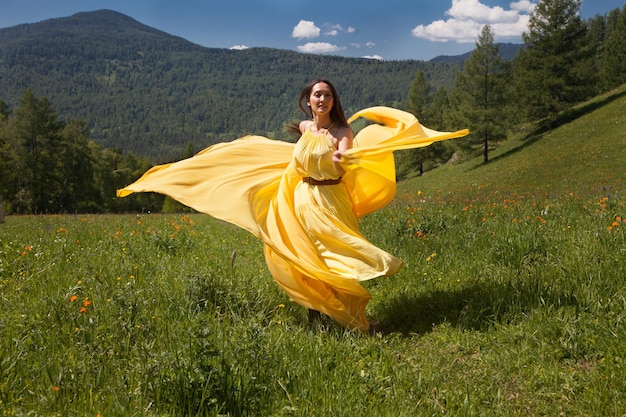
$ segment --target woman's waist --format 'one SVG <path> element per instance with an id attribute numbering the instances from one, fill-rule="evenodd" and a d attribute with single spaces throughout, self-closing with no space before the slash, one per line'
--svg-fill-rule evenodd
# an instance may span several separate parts
<path id="1" fill-rule="evenodd" d="M 313 185 L 319 186 L 322 185 L 336 185 L 341 183 L 342 177 L 328 179 L 311 177 L 312 176 L 306 176 L 302 177 L 303 182 Z"/>

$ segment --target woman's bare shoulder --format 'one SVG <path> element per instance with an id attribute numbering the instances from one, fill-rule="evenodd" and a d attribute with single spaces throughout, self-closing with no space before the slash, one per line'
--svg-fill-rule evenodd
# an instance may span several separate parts
<path id="1" fill-rule="evenodd" d="M 348 126 L 338 126 L 335 132 L 333 132 L 335 137 L 339 139 L 346 138 L 352 139 L 354 135 L 352 129 Z"/>
<path id="2" fill-rule="evenodd" d="M 309 129 L 312 122 L 311 120 L 302 120 L 299 124 L 299 128 L 301 133 L 303 133 L 308 129 Z"/>

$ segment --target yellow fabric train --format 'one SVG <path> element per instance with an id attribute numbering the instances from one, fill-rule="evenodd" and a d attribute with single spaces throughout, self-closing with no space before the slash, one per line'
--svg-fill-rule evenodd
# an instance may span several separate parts
<path id="1" fill-rule="evenodd" d="M 294 191 L 302 179 L 295 166 L 294 144 L 258 136 L 248 136 L 226 143 L 216 144 L 187 159 L 174 163 L 153 167 L 134 183 L 118 191 L 117 196 L 123 197 L 135 192 L 155 192 L 164 194 L 198 211 L 240 226 L 257 237 L 264 243 L 266 262 L 275 280 L 295 302 L 328 315 L 346 327 L 366 332 L 369 326 L 364 312 L 371 295 L 359 282 L 381 276 L 391 275 L 398 271 L 403 262 L 370 244 L 358 231 L 358 226 L 348 227 L 320 220 L 318 236 L 325 236 L 323 245 L 316 244 L 308 227 L 304 227 L 301 216 L 293 207 Z M 345 152 L 342 163 L 346 170 L 342 180 L 349 197 L 349 208 L 356 219 L 383 207 L 394 198 L 396 190 L 393 151 L 427 146 L 434 142 L 467 135 L 470 131 L 440 132 L 423 127 L 412 114 L 388 107 L 372 107 L 358 112 L 349 119 L 350 124 L 360 116 L 374 122 L 356 134 L 353 148 Z"/>

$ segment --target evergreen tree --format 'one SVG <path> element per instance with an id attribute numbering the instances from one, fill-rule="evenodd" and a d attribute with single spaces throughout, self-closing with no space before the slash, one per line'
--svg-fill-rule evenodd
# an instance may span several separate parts
<path id="1" fill-rule="evenodd" d="M 124 205 L 130 203 L 125 199 L 116 198 L 116 190 L 132 182 L 135 178 L 131 178 L 132 174 L 128 169 L 121 167 L 121 163 L 123 156 L 119 150 L 111 148 L 106 148 L 102 149 L 94 143 L 90 143 L 90 147 L 93 160 L 96 161 L 94 168 L 94 176 L 95 186 L 99 191 L 99 196 L 96 204 L 100 206 L 98 211 L 102 211 L 121 212 L 126 210 L 131 211 Z"/>
<path id="2" fill-rule="evenodd" d="M 494 35 L 489 25 L 485 25 L 482 29 L 476 44 L 476 48 L 465 63 L 463 72 L 458 73 L 455 89 L 456 101 L 459 105 L 458 110 L 473 133 L 473 137 L 477 137 L 481 141 L 483 153 L 483 160 L 486 164 L 489 159 L 489 141 L 505 137 L 506 115 L 504 111 L 505 103 L 505 77 L 507 73 L 505 66 L 499 55 L 498 47 L 494 42 Z"/>
<path id="3" fill-rule="evenodd" d="M 95 158 L 99 161 L 95 168 L 95 180 L 101 193 L 104 210 L 115 212 L 159 212 L 163 205 L 164 196 L 156 193 L 140 193 L 124 198 L 116 198 L 116 190 L 121 188 L 135 181 L 153 166 L 148 160 L 129 153 L 124 155 L 117 149 L 108 148 L 101 151 L 94 149 L 100 155 Z"/>
<path id="4" fill-rule="evenodd" d="M 419 70 L 410 88 L 408 100 L 408 111 L 415 115 L 418 120 L 424 120 L 429 98 L 430 87 L 427 81 L 423 70 Z M 424 162 L 429 156 L 425 148 L 417 148 L 402 153 L 397 156 L 398 160 L 398 170 L 400 179 L 417 166 L 420 176 L 424 171 Z"/>
<path id="5" fill-rule="evenodd" d="M 87 124 L 81 121 L 72 121 L 63 128 L 60 135 L 60 142 L 56 162 L 60 174 L 59 203 L 58 211 L 65 212 L 75 212 L 96 211 L 98 195 L 94 180 L 94 164 L 88 138 L 89 134 Z"/>
<path id="6" fill-rule="evenodd" d="M 588 70 L 591 74 L 590 78 L 592 79 L 595 87 L 594 93 L 597 94 L 600 90 L 599 79 L 598 75 L 601 69 L 604 55 L 604 45 L 607 35 L 606 16 L 597 15 L 587 21 L 587 40 L 586 42 L 592 52 Z"/>
<path id="7" fill-rule="evenodd" d="M 153 165 L 146 159 L 129 154 L 124 155 L 116 149 L 102 149 L 94 142 L 89 140 L 89 130 L 85 122 L 76 120 L 69 123 L 60 121 L 46 98 L 37 98 L 31 90 L 27 90 L 21 98 L 18 106 L 13 113 L 0 102 L 0 199 L 12 213 L 100 212 L 104 211 L 121 212 L 157 211 L 162 208 L 163 196 L 152 193 L 143 193 L 135 198 L 118 199 L 115 194 L 116 190 L 134 181 Z M 186 152 L 193 152 L 190 144 Z"/>
<path id="8" fill-rule="evenodd" d="M 606 17 L 605 32 L 605 39 L 609 38 L 613 30 L 617 27 L 622 11 L 618 8 L 612 10 L 608 13 Z"/>
<path id="9" fill-rule="evenodd" d="M 8 118 L 11 113 L 10 109 L 6 102 L 2 100 L 0 100 L 0 122 L 6 122 Z"/>
<path id="10" fill-rule="evenodd" d="M 415 78 L 411 85 L 409 93 L 409 100 L 408 111 L 415 115 L 419 119 L 424 117 L 426 108 L 428 104 L 430 92 L 430 87 L 427 81 L 423 70 L 419 70 L 417 73 Z"/>
<path id="11" fill-rule="evenodd" d="M 601 82 L 604 89 L 610 89 L 618 86 L 626 82 L 626 5 L 617 16 L 617 19 L 604 45 L 604 58 L 601 70 Z"/>
<path id="12" fill-rule="evenodd" d="M 36 213 L 55 212 L 58 207 L 57 197 L 59 190 L 60 174 L 55 159 L 59 142 L 59 136 L 62 125 L 46 97 L 38 99 L 29 88 L 19 101 L 19 106 L 15 111 L 15 131 L 17 143 L 17 164 L 19 171 L 18 210 L 22 210 Z"/>
<path id="13" fill-rule="evenodd" d="M 454 129 L 454 126 L 450 126 L 447 122 L 446 118 L 446 114 L 449 109 L 450 104 L 449 103 L 448 91 L 443 87 L 439 87 L 432 96 L 431 98 L 426 112 L 428 116 L 427 122 L 429 128 L 441 131 L 446 131 Z"/>
<path id="14" fill-rule="evenodd" d="M 427 80 L 423 70 L 419 70 L 411 86 L 409 93 L 407 111 L 415 115 L 418 120 L 429 128 L 437 129 L 434 125 L 434 118 L 440 119 L 439 108 L 435 111 L 433 110 L 434 99 L 439 98 L 442 91 L 445 95 L 445 89 L 441 88 L 435 96 L 432 88 Z M 417 168 L 420 176 L 425 172 L 425 164 L 429 162 L 435 164 L 445 157 L 446 147 L 441 143 L 434 143 L 428 147 L 418 148 L 402 152 L 397 154 L 397 164 L 398 178 L 403 178 L 410 172 Z M 438 100 L 437 105 L 442 104 Z"/>
<path id="15" fill-rule="evenodd" d="M 9 141 L 12 136 L 10 132 L 9 123 L 9 116 L 10 112 L 5 102 L 0 99 L 0 224 L 4 219 L 4 205 L 3 201 L 6 201 L 8 195 L 13 193 L 10 192 L 11 186 L 14 182 L 14 177 L 15 171 L 11 169 L 12 163 L 12 155 L 14 148 Z"/>
<path id="16" fill-rule="evenodd" d="M 192 142 L 187 142 L 187 143 L 183 152 L 181 156 L 181 159 L 185 159 L 194 156 L 197 152 L 196 148 Z"/>
<path id="17" fill-rule="evenodd" d="M 517 55 L 515 72 L 517 88 L 520 95 L 521 109 L 525 110 L 528 117 L 533 119 L 547 117 L 548 125 L 554 120 L 559 112 L 586 98 L 592 93 L 594 85 L 589 73 L 591 54 L 586 35 L 586 26 L 580 17 L 581 0 L 541 0 L 531 15 L 529 23 L 529 32 L 522 35 L 526 47 Z"/>

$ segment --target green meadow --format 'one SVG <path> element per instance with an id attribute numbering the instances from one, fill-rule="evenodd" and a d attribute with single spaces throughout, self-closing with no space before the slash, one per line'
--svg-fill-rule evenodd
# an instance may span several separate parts
<path id="1" fill-rule="evenodd" d="M 0 227 L 0 416 L 625 416 L 626 404 L 626 86 L 575 109 L 552 131 L 536 132 L 529 125 L 491 151 L 491 162 L 483 166 L 481 158 L 442 166 L 399 184 L 397 197 L 391 205 L 363 219 L 362 231 L 370 240 L 406 261 L 400 274 L 363 283 L 374 296 L 367 309 L 374 330 L 369 336 L 347 331 L 326 318 L 309 324 L 305 310 L 291 302 L 273 281 L 266 268 L 261 243 L 243 230 L 200 214 L 9 216 Z"/>

